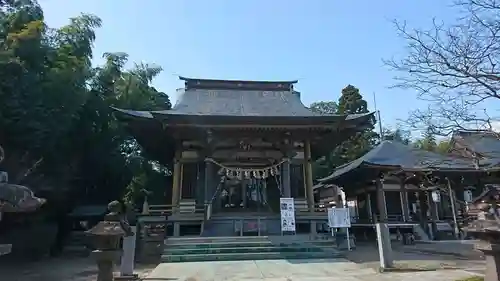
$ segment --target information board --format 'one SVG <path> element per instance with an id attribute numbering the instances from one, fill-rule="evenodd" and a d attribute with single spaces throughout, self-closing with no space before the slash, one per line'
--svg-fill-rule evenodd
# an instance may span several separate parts
<path id="1" fill-rule="evenodd" d="M 281 225 L 281 231 L 284 232 L 295 232 L 296 230 L 295 217 L 295 210 L 294 199 L 292 198 L 280 198 L 280 203 Z"/>
<path id="2" fill-rule="evenodd" d="M 351 220 L 349 212 L 349 208 L 331 208 L 329 209 L 328 210 L 328 224 L 330 228 L 347 228 L 351 227 Z"/>

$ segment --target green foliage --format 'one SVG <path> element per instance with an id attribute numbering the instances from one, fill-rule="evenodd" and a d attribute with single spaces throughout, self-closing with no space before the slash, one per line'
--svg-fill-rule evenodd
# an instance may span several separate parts
<path id="1" fill-rule="evenodd" d="M 403 130 L 399 128 L 392 130 L 386 128 L 386 129 L 383 130 L 383 139 L 386 140 L 398 141 L 408 146 L 411 142 L 411 137 L 410 132 Z"/>
<path id="2" fill-rule="evenodd" d="M 320 178 L 328 175 L 334 168 L 346 163 L 354 160 L 360 157 L 369 151 L 375 145 L 379 135 L 373 131 L 375 120 L 372 121 L 372 126 L 358 133 L 342 143 L 333 151 L 316 162 L 313 166 L 313 173 L 316 178 Z M 340 97 L 338 103 L 332 101 L 322 102 L 318 102 L 311 104 L 311 109 L 316 112 L 324 114 L 355 114 L 368 113 L 368 105 L 357 88 L 351 85 L 349 85 L 343 89 Z"/>
<path id="3" fill-rule="evenodd" d="M 324 114 L 337 114 L 338 108 L 337 103 L 333 101 L 322 101 L 320 102 L 316 102 L 311 104 L 310 107 L 311 110 L 317 113 Z"/>
<path id="4" fill-rule="evenodd" d="M 438 153 L 443 154 L 447 154 L 449 151 L 451 147 L 450 146 L 450 142 L 447 140 L 437 140 L 436 136 L 433 131 L 431 127 L 429 127 L 424 133 L 422 138 L 415 141 L 414 144 L 415 147 L 421 149 Z"/>
<path id="5" fill-rule="evenodd" d="M 373 118 L 372 126 L 358 133 L 342 143 L 336 150 L 336 154 L 341 164 L 354 160 L 360 157 L 369 151 L 376 143 L 378 139 L 378 134 L 373 131 L 375 122 Z M 349 85 L 342 90 L 342 93 L 338 103 L 338 114 L 356 114 L 367 113 L 369 112 L 367 103 L 363 98 L 358 88 L 351 85 Z"/>
<path id="6" fill-rule="evenodd" d="M 126 186 L 131 186 L 133 190 L 152 173 L 164 174 L 158 169 L 151 168 L 158 163 L 152 163 L 143 157 L 139 146 L 129 136 L 115 118 L 111 106 L 149 110 L 169 109 L 171 105 L 168 96 L 151 86 L 151 82 L 161 71 L 161 67 L 155 65 L 139 64 L 130 69 L 124 69 L 128 56 L 123 53 L 104 53 L 106 61 L 103 65 L 94 68 L 91 64 L 95 30 L 101 26 L 101 20 L 93 15 L 84 14 L 70 19 L 67 25 L 54 30 L 45 24 L 42 10 L 35 0 L 0 1 L 0 122 L 0 144 L 5 148 L 6 158 L 0 169 L 8 171 L 13 182 L 25 184 L 35 189 L 49 189 L 54 196 L 80 201 L 89 200 L 107 202 L 123 195 Z M 127 196 L 135 198 L 131 192 L 127 191 Z"/>

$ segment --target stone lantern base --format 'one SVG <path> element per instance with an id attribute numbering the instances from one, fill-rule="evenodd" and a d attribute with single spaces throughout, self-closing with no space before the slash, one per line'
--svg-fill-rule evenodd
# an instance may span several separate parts
<path id="1" fill-rule="evenodd" d="M 114 265 L 115 261 L 119 258 L 121 254 L 121 250 L 109 250 L 105 251 L 101 250 L 93 250 L 92 255 L 96 261 L 98 268 L 98 276 L 97 281 L 113 281 L 114 279 L 113 273 L 114 269 Z"/>
<path id="2" fill-rule="evenodd" d="M 475 248 L 483 253 L 485 257 L 486 263 L 486 273 L 483 281 L 500 281 L 500 244 L 496 243 L 491 243 L 482 241 L 476 244 Z"/>

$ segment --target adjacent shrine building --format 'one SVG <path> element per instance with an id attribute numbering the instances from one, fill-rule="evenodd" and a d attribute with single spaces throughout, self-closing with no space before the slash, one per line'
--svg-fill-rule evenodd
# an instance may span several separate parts
<path id="1" fill-rule="evenodd" d="M 174 236 L 182 235 L 190 230 L 205 236 L 258 235 L 280 234 L 279 197 L 291 197 L 295 198 L 297 232 L 316 232 L 316 221 L 327 221 L 325 213 L 318 213 L 314 200 L 311 162 L 318 157 L 323 156 L 356 132 L 370 126 L 373 121 L 373 114 L 343 115 L 326 115 L 313 112 L 300 101 L 300 93 L 294 90 L 295 81 L 245 81 L 180 78 L 186 86 L 178 91 L 178 101 L 171 110 L 159 111 L 138 111 L 119 109 L 117 116 L 126 123 L 129 130 L 149 155 L 166 164 L 173 162 L 172 189 L 165 203 L 172 206 L 167 212 L 168 220 L 174 224 Z"/>

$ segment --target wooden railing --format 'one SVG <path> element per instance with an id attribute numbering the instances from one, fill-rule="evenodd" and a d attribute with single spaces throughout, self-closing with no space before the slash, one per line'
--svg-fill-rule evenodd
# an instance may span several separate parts
<path id="1" fill-rule="evenodd" d="M 295 210 L 295 211 L 300 213 L 305 212 L 310 212 L 308 205 L 307 200 L 302 198 L 296 198 L 295 200 L 294 198 Z M 314 206 L 314 212 L 327 212 L 327 208 L 322 204 L 318 203 L 315 203 Z"/>
<path id="2" fill-rule="evenodd" d="M 167 224 L 166 220 L 160 221 L 155 221 L 139 220 L 138 224 L 137 241 L 137 255 L 138 261 L 143 262 L 157 262 L 160 258 L 163 252 L 164 246 L 164 242 L 166 235 Z"/>
<path id="3" fill-rule="evenodd" d="M 159 216 L 168 216 L 174 213 L 186 214 L 197 213 L 203 213 L 206 207 L 203 205 L 181 201 L 178 205 L 164 204 L 158 204 L 143 206 L 142 215 Z"/>

